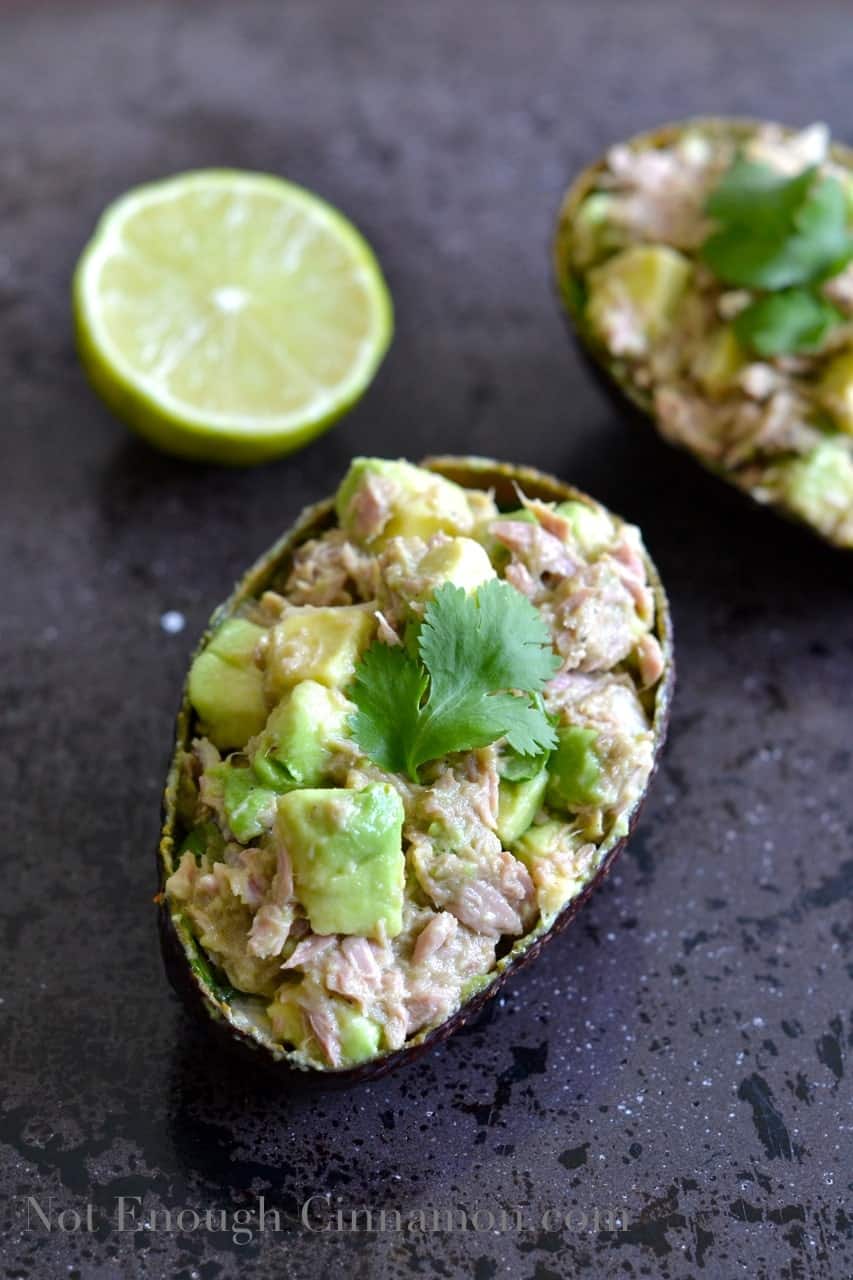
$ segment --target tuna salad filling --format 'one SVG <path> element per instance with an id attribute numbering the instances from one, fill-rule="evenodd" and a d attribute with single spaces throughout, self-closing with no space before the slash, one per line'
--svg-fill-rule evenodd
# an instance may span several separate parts
<path id="1" fill-rule="evenodd" d="M 590 501 L 549 504 L 518 494 L 517 508 L 500 512 L 492 497 L 403 462 L 356 458 L 337 493 L 337 524 L 299 545 L 276 584 L 219 624 L 191 667 L 188 688 L 197 734 L 179 759 L 178 810 L 181 839 L 165 889 L 170 911 L 189 927 L 211 983 L 303 1066 L 341 1069 L 394 1050 L 448 1019 L 478 989 L 518 938 L 552 921 L 588 883 L 645 792 L 654 760 L 653 704 L 665 665 L 639 531 Z"/>
<path id="2" fill-rule="evenodd" d="M 827 128 L 818 124 L 798 133 L 776 126 L 720 121 L 699 121 L 615 146 L 568 198 L 557 243 L 564 244 L 561 286 L 588 339 L 622 387 L 654 416 L 663 437 L 687 450 L 760 501 L 776 505 L 839 546 L 853 547 L 853 175 L 848 154 L 831 145 Z"/>

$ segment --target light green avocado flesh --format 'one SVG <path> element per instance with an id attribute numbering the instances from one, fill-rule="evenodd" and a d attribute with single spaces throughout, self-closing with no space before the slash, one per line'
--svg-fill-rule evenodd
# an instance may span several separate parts
<path id="1" fill-rule="evenodd" d="M 341 1048 L 343 1059 L 349 1066 L 374 1058 L 380 1050 L 381 1029 L 377 1023 L 343 1004 L 338 1009 L 338 1019 Z"/>
<path id="2" fill-rule="evenodd" d="M 853 507 L 853 458 L 843 445 L 832 440 L 819 444 L 810 454 L 778 464 L 770 472 L 768 477 L 772 487 L 785 498 L 792 510 L 820 530 L 831 533 L 837 514 Z"/>
<path id="3" fill-rule="evenodd" d="M 319 934 L 343 933 L 377 937 L 383 932 L 391 938 L 401 931 L 405 864 L 401 837 L 404 812 L 399 794 L 388 784 L 374 783 L 357 792 L 338 788 L 295 790 L 278 799 L 276 830 L 291 856 L 297 897 L 306 909 L 313 931 Z"/>
<path id="4" fill-rule="evenodd" d="M 569 501 L 558 504 L 556 511 L 570 522 L 574 534 L 585 553 L 595 555 L 605 546 L 612 541 L 614 535 L 613 524 L 610 518 L 606 513 L 580 501 Z"/>
<path id="5" fill-rule="evenodd" d="M 474 522 L 465 490 L 440 476 L 406 462 L 361 457 L 354 459 L 337 492 L 335 507 L 341 527 L 355 540 L 378 546 L 395 536 L 418 536 L 427 539 L 439 532 L 454 535 L 469 533 Z M 377 530 L 365 525 L 361 511 L 363 489 L 371 478 L 384 482 L 383 492 L 388 508 L 387 517 Z"/>
<path id="6" fill-rule="evenodd" d="M 497 833 L 506 848 L 516 841 L 530 826 L 536 814 L 543 803 L 549 776 L 547 769 L 542 768 L 536 776 L 530 779 L 514 782 L 502 778 L 499 787 L 499 804 Z"/>
<path id="7" fill-rule="evenodd" d="M 189 697 L 199 716 L 201 730 L 218 748 L 236 748 L 242 746 L 263 727 L 268 711 L 264 694 L 262 673 L 254 662 L 254 651 L 265 630 L 246 620 L 234 618 L 223 622 L 214 634 L 203 652 L 196 657 L 190 669 L 188 688 Z"/>
<path id="8" fill-rule="evenodd" d="M 598 735 L 595 730 L 576 726 L 563 726 L 558 731 L 558 745 L 547 764 L 550 777 L 547 793 L 548 800 L 554 807 L 571 811 L 599 803 L 601 799 L 598 785 L 601 779 L 603 770 L 595 748 Z"/>
<path id="9" fill-rule="evenodd" d="M 270 714 L 264 729 L 255 742 L 251 757 L 255 773 L 270 785 L 280 790 L 289 787 L 312 787 L 321 782 L 330 760 L 333 742 L 346 736 L 348 718 L 355 708 L 338 689 L 327 687 L 313 680 L 299 682 Z"/>
<path id="10" fill-rule="evenodd" d="M 259 784 L 258 778 L 252 769 L 236 767 L 226 763 L 218 768 L 223 781 L 224 808 L 229 827 L 237 840 L 246 844 L 257 838 L 266 829 L 270 828 L 274 819 L 277 796 L 275 791 Z"/>

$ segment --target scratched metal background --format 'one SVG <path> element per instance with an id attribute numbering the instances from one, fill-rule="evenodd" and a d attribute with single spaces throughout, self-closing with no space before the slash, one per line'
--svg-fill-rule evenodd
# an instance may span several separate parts
<path id="1" fill-rule="evenodd" d="M 547 244 L 562 185 L 608 141 L 671 116 L 718 110 L 826 120 L 848 141 L 853 101 L 850 7 L 840 2 L 623 0 L 361 3 L 327 0 L 189 4 L 7 0 L 0 11 L 0 353 L 3 563 L 0 791 L 3 798 L 2 1159 L 3 1277 L 94 1277 L 370 1276 L 652 1277 L 787 1280 L 851 1276 L 851 730 L 853 622 L 849 561 L 734 501 L 683 459 L 618 419 L 568 349 L 550 288 Z M 534 463 L 576 481 L 642 524 L 672 595 L 681 679 L 666 760 L 632 849 L 581 919 L 477 1024 L 418 1065 L 349 1095 L 293 1098 L 234 1071 L 196 1042 L 161 974 L 151 899 L 159 789 L 186 655 L 210 610 L 245 564 L 309 501 L 331 489 L 354 451 L 416 454 L 435 450 L 482 451 Z M 68 274 L 100 208 L 131 183 L 206 163 L 271 169 L 311 185 L 350 212 L 377 246 L 397 300 L 398 338 L 373 392 L 341 428 L 288 462 L 241 474 L 172 463 L 128 437 L 87 390 L 74 357 L 68 316 Z M 307 1233 L 294 1216 L 311 1193 L 353 1206 L 541 1210 L 627 1209 L 626 1232 Z M 283 1231 L 241 1247 L 221 1233 L 117 1233 L 112 1215 L 117 1195 L 143 1195 L 147 1207 L 250 1208 L 259 1194 L 284 1212 Z M 20 1196 L 60 1210 L 94 1204 L 94 1234 L 26 1229 Z M 170 608 L 186 615 L 186 630 L 169 636 L 158 620 Z"/>

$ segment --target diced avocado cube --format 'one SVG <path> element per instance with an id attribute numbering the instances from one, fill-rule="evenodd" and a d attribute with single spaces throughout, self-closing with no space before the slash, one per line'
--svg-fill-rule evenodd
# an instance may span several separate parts
<path id="1" fill-rule="evenodd" d="M 556 819 L 552 819 L 540 824 L 531 825 L 513 845 L 512 852 L 528 865 L 536 858 L 549 858 L 553 855 L 575 847 L 577 843 L 576 835 L 573 827 L 566 823 Z"/>
<path id="2" fill-rule="evenodd" d="M 291 857 L 297 897 L 304 906 L 314 932 L 322 934 L 339 933 L 378 937 L 383 930 L 391 938 L 401 931 L 405 862 L 402 850 L 403 804 L 397 791 L 388 784 L 374 783 L 359 791 L 338 788 L 295 790 L 279 798 L 276 828 Z"/>
<path id="3" fill-rule="evenodd" d="M 256 774 L 270 785 L 283 789 L 316 786 L 322 779 L 331 755 L 331 745 L 334 740 L 346 736 L 348 719 L 355 708 L 338 689 L 326 687 L 314 680 L 305 680 L 296 685 L 271 712 L 264 730 L 255 741 L 252 762 Z"/>
<path id="4" fill-rule="evenodd" d="M 633 317 L 641 339 L 652 342 L 663 336 L 670 327 L 690 279 L 691 269 L 688 259 L 676 250 L 664 245 L 637 245 L 616 254 L 590 272 L 587 316 L 596 335 L 608 345 L 615 315 L 620 317 L 627 309 Z"/>
<path id="5" fill-rule="evenodd" d="M 542 804 L 549 779 L 547 768 L 542 768 L 536 776 L 527 780 L 515 782 L 502 779 L 499 785 L 499 803 L 497 827 L 497 833 L 504 847 L 508 847 L 521 837 L 531 824 Z"/>
<path id="6" fill-rule="evenodd" d="M 275 819 L 277 795 L 275 791 L 260 785 L 253 769 L 224 764 L 218 767 L 224 775 L 223 798 L 225 813 L 230 830 L 240 843 L 246 844 L 261 835 L 263 831 L 271 828 Z"/>
<path id="7" fill-rule="evenodd" d="M 497 576 L 487 553 L 481 544 L 471 538 L 455 537 L 428 550 L 418 564 L 418 575 L 426 579 L 427 585 L 424 595 L 430 597 L 441 584 L 452 583 L 470 593 L 485 582 Z"/>
<path id="8" fill-rule="evenodd" d="M 203 651 L 196 657 L 190 669 L 188 686 L 189 698 L 201 721 L 201 730 L 219 748 L 240 748 L 264 726 L 268 710 L 264 694 L 263 674 L 254 661 L 254 653 L 259 640 L 266 630 L 242 618 L 223 621 Z"/>
<path id="9" fill-rule="evenodd" d="M 378 1024 L 369 1018 L 359 1013 L 341 1001 L 337 1003 L 336 1011 L 341 1051 L 341 1065 L 345 1067 L 373 1058 L 378 1053 L 380 1042 L 381 1030 Z"/>
<path id="10" fill-rule="evenodd" d="M 607 253 L 619 247 L 621 236 L 620 230 L 611 220 L 614 201 L 612 194 L 604 192 L 592 192 L 582 201 L 574 215 L 571 226 L 571 254 L 574 264 L 581 268 L 589 267 Z"/>
<path id="11" fill-rule="evenodd" d="M 548 803 L 557 808 L 571 811 L 600 803 L 601 799 L 599 785 L 602 775 L 602 766 L 595 749 L 598 734 L 594 729 L 572 726 L 564 726 L 558 729 L 558 745 L 547 764 L 550 777 L 548 789 Z"/>
<path id="12" fill-rule="evenodd" d="M 462 487 L 436 474 L 403 461 L 359 457 L 354 459 L 338 490 L 335 504 L 340 526 L 355 540 L 378 548 L 394 536 L 419 536 L 427 540 L 438 531 L 453 535 L 469 533 L 474 526 L 474 516 L 465 491 Z"/>
<path id="13" fill-rule="evenodd" d="M 586 555 L 595 555 L 613 540 L 615 533 L 612 520 L 605 511 L 578 500 L 559 503 L 555 511 L 570 521 L 573 532 L 581 548 Z"/>
<path id="14" fill-rule="evenodd" d="M 725 393 L 734 385 L 739 373 L 748 361 L 731 325 L 725 325 L 713 330 L 701 345 L 692 363 L 691 370 L 692 376 L 707 395 L 714 397 Z"/>
<path id="15" fill-rule="evenodd" d="M 372 639 L 377 623 L 370 610 L 361 605 L 333 607 L 302 607 L 289 610 L 271 631 L 266 667 L 267 691 L 275 699 L 280 698 L 284 692 L 302 681 L 312 680 L 330 687 L 342 687 L 349 683 L 360 655 Z"/>
<path id="16" fill-rule="evenodd" d="M 768 474 L 768 483 L 800 517 L 824 532 L 831 533 L 837 523 L 847 517 L 853 504 L 853 458 L 841 438 L 825 440 L 804 456 L 777 464 Z"/>
<path id="17" fill-rule="evenodd" d="M 845 433 L 853 434 L 853 352 L 843 351 L 829 361 L 818 383 L 818 391 L 821 401 L 831 415 L 836 426 Z"/>

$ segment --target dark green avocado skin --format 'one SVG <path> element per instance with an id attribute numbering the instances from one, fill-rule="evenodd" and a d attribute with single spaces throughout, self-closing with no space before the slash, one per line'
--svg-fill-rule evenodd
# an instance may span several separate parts
<path id="1" fill-rule="evenodd" d="M 208 1031 L 218 1047 L 237 1055 L 246 1068 L 260 1067 L 265 1076 L 272 1076 L 286 1089 L 338 1089 L 377 1079 L 405 1063 L 412 1062 L 477 1016 L 516 971 L 540 954 L 545 945 L 568 925 L 608 873 L 633 832 L 657 766 L 666 735 L 675 680 L 672 627 L 667 599 L 655 566 L 647 555 L 647 573 L 655 594 L 657 633 L 665 658 L 665 672 L 655 692 L 654 720 L 655 746 L 654 764 L 643 796 L 631 813 L 627 834 L 612 846 L 594 877 L 539 937 L 503 968 L 497 970 L 489 982 L 444 1023 L 400 1049 L 351 1068 L 323 1070 L 299 1067 L 279 1058 L 228 1019 L 227 1005 L 192 963 L 163 891 L 180 833 L 176 811 L 175 759 L 192 738 L 193 716 L 185 688 L 177 719 L 175 750 L 163 800 L 161 837 L 157 853 L 160 944 L 164 963 L 171 985 L 194 1020 Z M 425 459 L 421 464 L 470 489 L 493 489 L 499 505 L 508 509 L 517 504 L 515 483 L 529 496 L 549 501 L 563 501 L 586 496 L 568 484 L 530 468 L 499 463 L 488 459 L 443 456 Z M 278 580 L 294 546 L 334 522 L 332 503 L 328 501 L 307 509 L 288 533 L 257 561 L 236 587 L 229 599 L 216 611 L 198 649 L 204 646 L 211 630 L 244 601 Z"/>
<path id="2" fill-rule="evenodd" d="M 588 372 L 621 417 L 646 430 L 657 427 L 651 397 L 633 385 L 619 363 L 593 335 L 585 323 L 580 275 L 571 267 L 571 244 L 573 219 L 581 202 L 594 187 L 607 161 L 602 156 L 581 172 L 566 191 L 561 204 L 552 246 L 553 279 L 560 307 L 567 325 L 570 338 Z M 732 117 L 697 117 L 661 126 L 628 139 L 630 147 L 668 144 L 689 127 L 739 138 L 746 138 L 765 121 Z M 736 495 L 739 501 L 772 513 L 838 551 L 850 553 L 827 538 L 810 524 L 778 504 L 759 502 L 728 473 L 682 446 L 671 445 L 657 432 L 661 442 L 684 453 Z M 830 147 L 832 158 L 853 173 L 853 149 L 833 141 Z"/>

